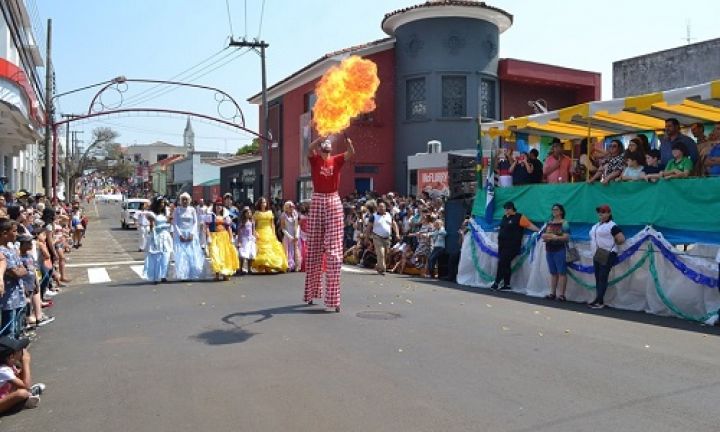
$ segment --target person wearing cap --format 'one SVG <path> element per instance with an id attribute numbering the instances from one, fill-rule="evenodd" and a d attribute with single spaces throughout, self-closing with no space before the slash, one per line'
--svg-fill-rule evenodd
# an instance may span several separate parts
<path id="1" fill-rule="evenodd" d="M 31 357 L 27 348 L 29 344 L 29 339 L 17 339 L 2 335 L 0 339 L 0 415 L 21 406 L 27 408 L 36 408 L 40 401 L 40 395 L 46 387 L 45 384 L 39 383 L 33 385 L 31 379 Z"/>
<path id="2" fill-rule="evenodd" d="M 327 137 L 319 137 L 310 144 L 307 155 L 311 169 L 313 192 L 310 211 L 307 268 L 304 291 L 304 301 L 311 305 L 314 299 L 321 296 L 323 272 L 325 276 L 325 305 L 328 310 L 340 311 L 340 274 L 343 256 L 343 210 L 338 191 L 340 172 L 346 161 L 353 157 L 355 151 L 351 140 L 344 135 L 347 149 L 344 153 L 332 155 L 333 138 Z"/>
<path id="3" fill-rule="evenodd" d="M 681 142 L 676 142 L 672 144 L 672 159 L 667 162 L 666 165 L 665 170 L 660 173 L 662 177 L 666 179 L 677 178 L 686 178 L 690 175 L 693 168 L 693 162 L 687 155 L 687 147 Z"/>
<path id="4" fill-rule="evenodd" d="M 596 283 L 596 298 L 588 305 L 592 308 L 597 309 L 601 309 L 605 307 L 604 298 L 605 293 L 608 287 L 609 274 L 617 259 L 618 245 L 625 243 L 625 238 L 622 231 L 613 220 L 610 205 L 604 204 L 596 208 L 599 220 L 591 229 L 589 235 L 591 243 L 591 250 L 594 254 L 593 261 L 594 271 Z"/>
<path id="5" fill-rule="evenodd" d="M 505 214 L 500 223 L 498 238 L 498 262 L 495 281 L 490 288 L 494 290 L 511 290 L 510 282 L 511 280 L 511 267 L 513 259 L 520 253 L 522 246 L 522 241 L 525 228 L 538 233 L 539 230 L 529 219 L 517 211 L 513 202 L 508 200 L 503 206 Z M 500 287 L 500 281 L 504 283 Z"/>

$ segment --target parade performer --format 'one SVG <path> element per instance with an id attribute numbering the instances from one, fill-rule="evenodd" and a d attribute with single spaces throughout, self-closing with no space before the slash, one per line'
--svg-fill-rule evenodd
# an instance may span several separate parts
<path id="1" fill-rule="evenodd" d="M 280 217 L 281 225 L 280 227 L 283 235 L 282 242 L 288 262 L 289 271 L 298 271 L 300 268 L 301 261 L 298 244 L 299 234 L 298 216 L 294 205 L 291 201 L 287 201 L 284 205 L 283 212 Z"/>
<path id="2" fill-rule="evenodd" d="M 252 265 L 253 271 L 260 273 L 278 273 L 286 272 L 288 268 L 288 261 L 281 243 L 279 242 L 275 232 L 274 216 L 272 212 L 268 207 L 268 202 L 265 197 L 261 197 L 256 204 L 256 210 L 253 217 L 255 228 L 255 233 L 257 253 Z"/>
<path id="3" fill-rule="evenodd" d="M 298 226 L 299 224 L 299 235 L 298 246 L 300 253 L 300 267 L 299 271 L 305 272 L 306 270 L 308 230 L 309 218 L 308 211 L 309 209 L 307 203 L 301 203 L 299 207 Z"/>
<path id="4" fill-rule="evenodd" d="M 247 271 L 250 272 L 256 255 L 256 243 L 252 212 L 247 206 L 242 210 L 237 229 L 237 242 L 239 254 L 241 275 L 245 274 L 245 265 L 247 261 Z"/>
<path id="5" fill-rule="evenodd" d="M 213 205 L 210 213 L 206 217 L 206 226 L 208 242 L 208 250 L 210 257 L 212 270 L 215 274 L 215 280 L 229 280 L 229 276 L 234 275 L 236 271 L 240 268 L 239 262 L 238 253 L 232 242 L 231 228 L 232 222 L 229 216 L 224 216 L 225 209 L 222 200 L 218 199 Z"/>
<path id="6" fill-rule="evenodd" d="M 149 233 L 147 241 L 143 275 L 145 279 L 151 281 L 156 285 L 159 281 L 166 282 L 170 260 L 170 256 L 173 249 L 173 243 L 167 216 L 166 211 L 166 205 L 164 197 L 156 197 L 151 206 L 150 211 L 147 215 L 149 225 Z"/>
<path id="7" fill-rule="evenodd" d="M 172 222 L 174 238 L 174 249 L 175 271 L 176 278 L 182 280 L 197 279 L 202 275 L 205 261 L 205 256 L 200 245 L 198 227 L 198 216 L 194 207 L 190 206 L 191 196 L 187 193 L 182 193 L 179 198 L 180 205 L 176 207 L 172 218 Z"/>
<path id="8" fill-rule="evenodd" d="M 199 241 L 201 248 L 206 255 L 207 240 L 205 226 L 205 221 L 209 211 L 208 207 L 205 204 L 203 198 L 200 198 L 197 204 L 196 208 L 196 212 L 198 216 L 198 221 Z"/>
<path id="9" fill-rule="evenodd" d="M 332 156 L 332 138 L 318 138 L 310 144 L 307 156 L 310 164 L 313 187 L 310 210 L 308 247 L 304 299 L 308 304 L 313 304 L 313 299 L 321 297 L 323 273 L 325 274 L 325 306 L 332 311 L 340 312 L 340 276 L 343 254 L 343 208 L 338 192 L 340 171 L 346 161 L 354 155 L 352 141 L 345 136 L 347 152 Z M 327 267 L 323 272 L 323 262 Z"/>

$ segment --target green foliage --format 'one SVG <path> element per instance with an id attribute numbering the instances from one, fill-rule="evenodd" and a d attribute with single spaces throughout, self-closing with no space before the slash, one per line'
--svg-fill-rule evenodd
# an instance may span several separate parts
<path id="1" fill-rule="evenodd" d="M 250 144 L 242 147 L 237 150 L 236 155 L 257 154 L 259 154 L 259 148 L 260 142 L 259 138 L 254 138 Z"/>

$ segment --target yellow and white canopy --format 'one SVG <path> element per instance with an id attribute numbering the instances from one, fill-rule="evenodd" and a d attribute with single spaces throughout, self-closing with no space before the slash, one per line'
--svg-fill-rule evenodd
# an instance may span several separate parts
<path id="1" fill-rule="evenodd" d="M 493 138 L 500 137 L 508 138 L 517 133 L 557 137 L 563 139 L 590 137 L 600 138 L 644 131 L 658 131 L 663 129 L 665 120 L 674 117 L 682 124 L 686 125 L 696 122 L 720 122 L 720 79 L 699 85 L 643 95 L 610 100 L 585 103 L 546 113 L 481 124 L 481 132 Z"/>

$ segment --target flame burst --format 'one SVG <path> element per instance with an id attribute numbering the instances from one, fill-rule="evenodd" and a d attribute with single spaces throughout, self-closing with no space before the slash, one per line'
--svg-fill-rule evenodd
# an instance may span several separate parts
<path id="1" fill-rule="evenodd" d="M 316 129 L 321 136 L 340 132 L 348 127 L 352 119 L 358 115 L 375 110 L 374 96 L 380 83 L 377 73 L 377 65 L 372 61 L 355 56 L 351 56 L 341 62 L 340 66 L 334 66 L 327 71 L 316 86 L 317 100 L 313 110 L 313 118 Z"/>

